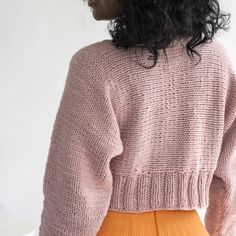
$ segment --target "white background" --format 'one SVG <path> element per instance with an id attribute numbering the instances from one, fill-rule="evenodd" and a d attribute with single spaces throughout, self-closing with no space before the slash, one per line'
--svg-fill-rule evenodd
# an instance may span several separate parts
<path id="1" fill-rule="evenodd" d="M 107 28 L 108 21 L 96 21 L 93 17 L 91 10 L 82 0 L 75 1 L 51 0 L 10 0 L 6 1 L 0 0 L 0 79 L 1 83 L 0 90 L 0 104 L 1 108 L 0 137 L 0 236 L 38 236 L 38 230 L 43 203 L 42 184 L 50 141 L 50 137 L 55 116 L 61 97 L 71 56 L 81 48 L 97 41 L 110 38 Z M 234 0 L 221 1 L 221 9 L 231 13 L 231 27 L 229 31 L 218 32 L 217 37 L 226 47 L 234 65 L 236 61 L 236 26 L 235 22 L 236 4 Z M 202 222 L 206 209 L 198 209 Z"/>

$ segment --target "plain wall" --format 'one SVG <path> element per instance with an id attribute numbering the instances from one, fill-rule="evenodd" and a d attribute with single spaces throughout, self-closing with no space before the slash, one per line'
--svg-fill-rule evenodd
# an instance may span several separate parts
<path id="1" fill-rule="evenodd" d="M 0 73 L 0 90 L 1 119 L 0 128 L 0 235 L 9 236 L 37 236 L 43 204 L 43 195 L 42 191 L 43 179 L 50 141 L 51 132 L 57 110 L 61 97 L 68 69 L 69 61 L 74 53 L 81 48 L 97 41 L 110 38 L 107 28 L 108 21 L 96 21 L 93 17 L 91 10 L 83 1 L 33 0 L 10 0 L 6 1 L 0 0 L 0 62 L 1 66 Z M 224 43 L 234 64 L 236 60 L 236 30 L 235 23 L 236 3 L 232 0 L 222 1 L 222 8 L 232 14 L 230 31 L 218 33 L 219 40 Z M 198 211 L 203 221 L 205 209 L 199 209 Z"/>

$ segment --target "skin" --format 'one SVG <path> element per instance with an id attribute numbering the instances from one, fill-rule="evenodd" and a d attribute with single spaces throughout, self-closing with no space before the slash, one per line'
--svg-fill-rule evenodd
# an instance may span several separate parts
<path id="1" fill-rule="evenodd" d="M 92 0 L 94 1 L 94 5 L 91 6 L 91 10 L 94 18 L 98 21 L 103 20 L 111 20 L 117 18 L 119 14 L 121 11 L 121 9 L 119 5 L 117 0 Z M 135 46 L 143 46 L 143 44 L 138 44 Z"/>
<path id="2" fill-rule="evenodd" d="M 94 0 L 94 4 L 95 5 L 91 6 L 91 10 L 94 18 L 98 21 L 103 20 L 111 20 L 115 18 L 119 15 L 120 9 L 116 0 Z"/>

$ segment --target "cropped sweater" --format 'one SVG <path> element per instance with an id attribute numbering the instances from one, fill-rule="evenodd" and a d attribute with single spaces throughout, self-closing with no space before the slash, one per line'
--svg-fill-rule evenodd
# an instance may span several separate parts
<path id="1" fill-rule="evenodd" d="M 39 230 L 39 236 L 95 236 L 109 210 L 131 213 L 138 213 L 161 209 L 170 210 L 177 209 L 187 210 L 201 208 L 207 208 L 204 220 L 205 226 L 211 236 L 232 236 L 236 234 L 236 74 L 231 61 L 223 44 L 216 40 L 199 45 L 194 49 L 201 54 L 201 61 L 197 64 L 199 57 L 195 55 L 191 59 L 187 54 L 184 40 L 172 43 L 166 50 L 166 54 L 161 50 L 156 66 L 151 69 L 146 69 L 140 65 L 150 66 L 153 62 L 147 49 L 142 50 L 137 48 L 136 55 L 134 48 L 125 49 L 116 47 L 107 39 L 86 46 L 76 51 L 70 60 L 67 76 L 52 131 L 43 184 L 44 201 Z"/>

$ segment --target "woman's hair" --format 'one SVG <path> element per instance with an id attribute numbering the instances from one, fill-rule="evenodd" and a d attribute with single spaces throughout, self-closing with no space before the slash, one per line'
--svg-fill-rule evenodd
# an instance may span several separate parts
<path id="1" fill-rule="evenodd" d="M 192 49 L 198 45 L 202 44 L 208 40 L 212 41 L 213 37 L 219 29 L 228 30 L 227 23 L 228 25 L 231 15 L 232 14 L 224 14 L 221 12 L 219 4 L 217 0 L 127 0 L 116 0 L 115 4 L 118 4 L 120 10 L 119 12 L 119 16 L 109 22 L 108 27 L 108 31 L 112 38 L 112 42 L 114 46 L 126 49 L 142 44 L 146 48 L 154 55 L 154 64 L 150 67 L 143 67 L 148 68 L 152 68 L 156 65 L 159 54 L 158 50 L 163 49 L 166 55 L 165 47 L 166 49 L 173 40 L 184 38 L 190 38 L 186 45 L 188 55 L 195 53 L 199 56 L 201 62 L 201 57 L 198 52 Z"/>

